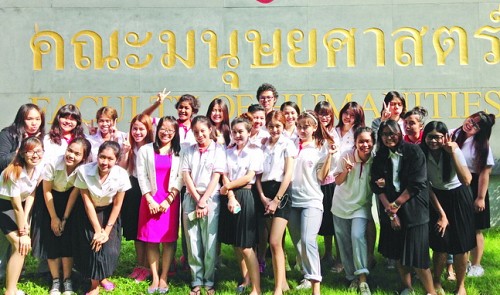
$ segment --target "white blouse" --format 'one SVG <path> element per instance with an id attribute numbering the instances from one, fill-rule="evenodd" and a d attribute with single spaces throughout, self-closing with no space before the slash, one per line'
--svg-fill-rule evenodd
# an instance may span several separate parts
<path id="1" fill-rule="evenodd" d="M 285 136 L 281 135 L 277 142 L 271 148 L 269 139 L 262 147 L 264 156 L 263 169 L 261 182 L 270 181 L 282 182 L 285 172 L 284 170 L 285 166 L 285 159 L 290 157 L 294 158 L 297 154 L 297 149 L 292 141 Z"/>
<path id="2" fill-rule="evenodd" d="M 98 170 L 98 164 L 95 162 L 78 167 L 77 175 L 74 186 L 81 189 L 87 189 L 95 207 L 101 207 L 110 205 L 118 192 L 124 192 L 131 188 L 131 183 L 130 183 L 127 171 L 118 165 L 112 167 L 106 180 L 101 185 Z"/>
<path id="3" fill-rule="evenodd" d="M 182 172 L 189 172 L 197 191 L 200 192 L 205 192 L 212 178 L 213 173 L 224 173 L 226 168 L 226 163 L 225 150 L 223 146 L 215 142 L 211 142 L 207 150 L 201 153 L 197 144 L 191 145 L 186 151 L 182 158 Z M 214 192 L 218 192 L 220 185 L 218 184 Z"/>
<path id="4" fill-rule="evenodd" d="M 48 181 L 52 181 L 52 189 L 59 192 L 64 192 L 73 187 L 76 177 L 78 168 L 68 175 L 66 170 L 66 166 L 64 158 L 64 154 L 55 161 L 50 162 L 46 163 L 43 175 L 43 180 Z"/>
<path id="5" fill-rule="evenodd" d="M 246 175 L 250 171 L 254 171 L 256 175 L 262 173 L 263 169 L 263 159 L 264 157 L 261 149 L 255 147 L 249 143 L 239 152 L 236 145 L 226 150 L 227 175 L 230 181 L 232 181 L 242 177 Z M 254 184 L 256 179 L 255 175 L 249 184 Z"/>
<path id="6" fill-rule="evenodd" d="M 25 168 L 23 168 L 19 177 L 15 182 L 11 177 L 8 181 L 4 181 L 4 174 L 5 170 L 1 173 L 0 178 L 0 199 L 2 199 L 10 201 L 11 198 L 16 197 L 21 197 L 21 201 L 25 201 L 27 197 L 34 193 L 36 187 L 38 182 L 41 178 L 43 171 L 43 164 L 38 164 L 34 169 L 33 176 L 29 177 Z"/>

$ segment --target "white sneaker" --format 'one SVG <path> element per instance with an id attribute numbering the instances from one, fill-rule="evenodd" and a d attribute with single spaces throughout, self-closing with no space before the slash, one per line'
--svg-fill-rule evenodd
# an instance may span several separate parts
<path id="1" fill-rule="evenodd" d="M 415 291 L 414 290 L 409 288 L 405 288 L 404 290 L 399 293 L 399 295 L 415 295 Z"/>
<path id="2" fill-rule="evenodd" d="M 306 279 L 303 279 L 300 283 L 296 288 L 298 290 L 302 290 L 311 289 L 312 287 L 312 285 L 310 281 Z"/>
<path id="3" fill-rule="evenodd" d="M 484 268 L 480 265 L 472 265 L 470 268 L 469 272 L 467 274 L 468 277 L 480 277 L 484 275 Z"/>
<path id="4" fill-rule="evenodd" d="M 359 285 L 360 294 L 363 295 L 371 295 L 371 292 L 369 286 L 366 282 L 361 282 Z"/>
<path id="5" fill-rule="evenodd" d="M 349 286 L 348 289 L 350 291 L 355 291 L 353 292 L 357 291 L 360 284 L 359 285 L 359 281 L 357 278 L 351 281 Z"/>

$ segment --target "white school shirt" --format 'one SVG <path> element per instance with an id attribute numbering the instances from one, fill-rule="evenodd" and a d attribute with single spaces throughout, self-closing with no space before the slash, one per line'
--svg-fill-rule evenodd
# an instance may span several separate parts
<path id="1" fill-rule="evenodd" d="M 270 136 L 269 132 L 264 128 L 265 127 L 261 128 L 257 134 L 252 137 L 249 138 L 249 143 L 259 148 L 263 147 L 262 146 L 262 141 Z"/>
<path id="2" fill-rule="evenodd" d="M 44 153 L 43 162 L 46 163 L 52 163 L 58 159 L 61 155 L 64 155 L 67 149 L 68 145 L 67 141 L 63 138 L 61 138 L 61 143 L 60 145 L 51 141 L 50 137 L 47 133 L 44 137 L 43 141 L 44 147 Z"/>
<path id="3" fill-rule="evenodd" d="M 99 146 L 106 141 L 102 138 L 102 136 L 100 130 L 98 129 L 96 133 L 94 135 L 90 135 L 86 136 L 86 138 L 91 144 L 91 160 L 95 162 L 96 160 L 97 162 Z M 119 145 L 120 145 L 120 148 L 127 137 L 127 133 L 120 131 L 116 130 L 118 131 L 115 131 L 115 136 Z"/>
<path id="4" fill-rule="evenodd" d="M 336 153 L 332 155 L 332 158 L 330 168 L 328 174 L 325 178 L 321 183 L 321 185 L 327 185 L 332 183 L 336 181 L 335 180 L 334 173 L 336 169 L 338 158 L 342 151 L 340 149 L 340 137 L 338 133 L 336 132 L 335 128 L 333 128 L 327 132 L 329 133 L 329 134 L 332 138 L 336 147 L 337 151 Z"/>
<path id="5" fill-rule="evenodd" d="M 394 152 L 393 151 L 389 149 L 389 158 L 391 159 L 392 165 L 392 169 L 393 183 L 396 192 L 400 192 L 401 188 L 401 184 L 400 182 L 399 175 L 402 157 L 403 155 L 399 152 L 398 151 Z"/>
<path id="6" fill-rule="evenodd" d="M 285 130 L 283 131 L 283 135 L 284 135 L 288 138 L 293 142 L 297 141 L 299 140 L 298 133 L 296 126 L 295 126 L 294 130 L 290 133 L 289 133 Z"/>
<path id="7" fill-rule="evenodd" d="M 19 177 L 15 182 L 11 178 L 5 182 L 3 177 L 5 172 L 5 170 L 1 173 L 0 178 L 0 199 L 2 199 L 10 201 L 11 198 L 16 197 L 21 197 L 21 201 L 25 201 L 27 197 L 33 193 L 41 176 L 43 172 L 43 164 L 41 163 L 35 166 L 33 174 L 31 178 L 29 177 L 25 168 L 23 168 Z"/>
<path id="8" fill-rule="evenodd" d="M 344 153 L 346 151 L 352 151 L 354 147 L 355 143 L 354 138 L 354 132 L 353 128 L 351 128 L 343 135 L 345 136 L 341 136 L 341 129 L 338 127 L 336 127 L 335 130 L 336 135 L 338 139 L 339 140 L 335 142 L 338 143 L 340 153 Z"/>
<path id="9" fill-rule="evenodd" d="M 263 160 L 264 158 L 262 150 L 249 143 L 247 143 L 243 149 L 239 153 L 236 145 L 226 150 L 226 161 L 227 169 L 226 167 L 227 175 L 229 181 L 233 181 L 246 175 L 250 171 L 254 171 L 256 175 L 262 173 L 263 169 Z M 254 184 L 256 179 L 255 175 L 252 180 L 248 184 Z"/>
<path id="10" fill-rule="evenodd" d="M 294 143 L 290 139 L 283 135 L 282 134 L 272 148 L 270 145 L 270 141 L 269 138 L 262 147 L 263 153 L 264 154 L 263 169 L 261 180 L 263 182 L 267 181 L 271 181 L 282 182 L 285 172 L 284 170 L 285 166 L 285 159 L 290 157 L 294 158 L 297 154 L 297 149 Z"/>
<path id="11" fill-rule="evenodd" d="M 443 163 L 442 154 L 447 152 L 442 150 L 438 161 L 436 162 L 433 156 L 429 153 L 427 157 L 427 173 L 428 179 L 432 187 L 441 190 L 451 190 L 456 188 L 462 185 L 456 173 L 455 168 L 453 164 L 453 159 L 450 159 L 451 163 L 451 177 L 450 181 L 446 182 L 443 179 L 442 175 L 443 167 Z M 466 162 L 463 154 L 461 150 L 457 147 L 454 152 L 454 153 L 458 158 L 459 165 L 466 166 Z M 452 155 L 449 156 L 452 157 Z"/>
<path id="12" fill-rule="evenodd" d="M 475 151 L 473 136 L 471 136 L 465 140 L 461 148 L 462 152 L 464 156 L 468 167 L 471 173 L 480 173 L 480 171 L 476 171 L 474 163 L 474 160 L 476 156 L 476 149 Z M 491 146 L 489 146 L 488 150 L 488 154 L 486 162 L 486 166 L 494 166 L 495 164 Z M 451 129 L 450 134 L 454 133 Z M 458 131 L 458 133 L 462 132 L 463 131 Z"/>
<path id="13" fill-rule="evenodd" d="M 182 158 L 182 172 L 189 172 L 195 186 L 197 192 L 205 192 L 212 178 L 213 173 L 224 173 L 226 168 L 226 163 L 225 148 L 221 145 L 212 141 L 208 147 L 207 150 L 200 154 L 199 148 L 197 144 L 191 145 L 185 152 Z M 213 194 L 218 193 L 221 184 L 217 184 Z"/>
<path id="14" fill-rule="evenodd" d="M 295 163 L 294 175 L 292 185 L 292 207 L 309 208 L 316 208 L 323 211 L 323 194 L 320 187 L 320 182 L 317 176 L 317 172 L 322 168 L 326 160 L 326 157 L 329 156 L 327 144 L 324 144 L 319 150 L 317 147 L 315 141 L 300 150 L 296 158 Z"/>
<path id="15" fill-rule="evenodd" d="M 110 205 L 118 192 L 124 192 L 131 188 L 131 184 L 126 170 L 116 164 L 112 167 L 106 180 L 101 184 L 99 179 L 98 166 L 97 162 L 92 162 L 79 167 L 77 172 L 77 176 L 75 181 L 74 186 L 80 189 L 88 189 L 90 197 L 95 207 L 101 207 Z"/>
<path id="16" fill-rule="evenodd" d="M 52 189 L 59 192 L 64 192 L 73 187 L 76 177 L 78 169 L 74 169 L 74 171 L 68 175 L 66 170 L 66 166 L 65 162 L 64 155 L 62 155 L 55 161 L 50 162 L 46 163 L 44 170 L 43 176 L 43 180 L 48 181 L 52 181 Z"/>
<path id="17" fill-rule="evenodd" d="M 331 210 L 332 214 L 344 219 L 363 218 L 367 218 L 372 215 L 370 212 L 371 208 L 372 192 L 370 186 L 370 172 L 373 159 L 373 153 L 370 157 L 364 164 L 355 149 L 350 151 L 346 151 L 341 154 L 340 159 L 349 157 L 354 164 L 351 171 L 347 175 L 345 181 L 341 184 L 336 186 L 334 192 Z M 338 161 L 335 175 L 339 174 L 346 169 L 345 166 L 345 161 Z"/>

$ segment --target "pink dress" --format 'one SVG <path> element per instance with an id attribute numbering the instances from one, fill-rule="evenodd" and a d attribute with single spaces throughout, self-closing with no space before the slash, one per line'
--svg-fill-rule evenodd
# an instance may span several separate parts
<path id="1" fill-rule="evenodd" d="M 161 212 L 151 216 L 148 204 L 145 198 L 142 198 L 139 210 L 138 230 L 137 239 L 145 242 L 156 243 L 175 242 L 178 238 L 180 203 L 180 198 L 177 196 L 165 213 Z M 156 181 L 157 191 L 153 198 L 157 203 L 161 203 L 167 197 L 168 193 L 169 178 L 171 170 L 172 159 L 171 155 L 163 155 L 155 154 Z"/>

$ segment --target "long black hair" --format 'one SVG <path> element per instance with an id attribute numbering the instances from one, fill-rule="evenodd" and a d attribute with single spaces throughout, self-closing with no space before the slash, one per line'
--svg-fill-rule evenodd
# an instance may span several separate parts
<path id="1" fill-rule="evenodd" d="M 50 140 L 54 143 L 61 145 L 61 139 L 63 135 L 63 132 L 58 119 L 70 117 L 75 120 L 76 124 L 75 128 L 71 132 L 73 138 L 80 137 L 84 136 L 84 132 L 82 124 L 81 112 L 75 105 L 71 104 L 66 104 L 60 108 L 57 112 L 49 132 Z"/>
<path id="2" fill-rule="evenodd" d="M 45 132 L 45 116 L 42 110 L 35 104 L 31 103 L 27 103 L 22 105 L 18 110 L 13 123 L 9 126 L 5 128 L 14 139 L 14 142 L 19 143 L 22 141 L 26 132 L 25 125 L 25 120 L 27 117 L 29 112 L 34 109 L 34 110 L 38 111 L 41 117 L 41 124 L 39 128 L 39 133 L 40 134 L 36 135 L 39 139 L 43 139 Z"/>

